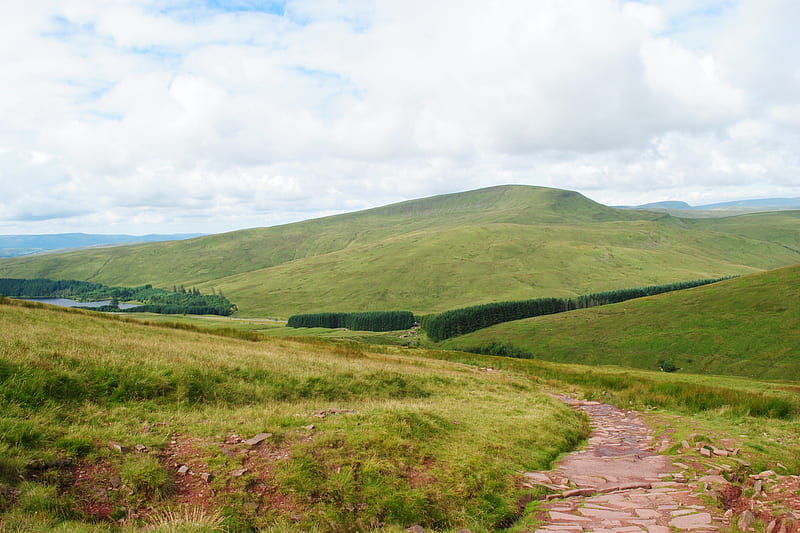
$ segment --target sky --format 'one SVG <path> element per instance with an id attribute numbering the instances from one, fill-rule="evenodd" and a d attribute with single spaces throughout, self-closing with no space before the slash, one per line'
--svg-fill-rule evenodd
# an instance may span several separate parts
<path id="1" fill-rule="evenodd" d="M 606 205 L 634 205 L 675 199 L 698 205 L 731 200 L 800 196 L 800 3 L 796 0 L 173 0 L 4 0 L 0 28 L 0 234 L 67 233 L 212 233 L 286 223 L 424 197 L 509 183 L 572 189 Z"/>

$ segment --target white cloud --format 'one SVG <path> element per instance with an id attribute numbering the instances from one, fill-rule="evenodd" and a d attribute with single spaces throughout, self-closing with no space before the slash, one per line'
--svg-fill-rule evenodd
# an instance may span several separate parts
<path id="1" fill-rule="evenodd" d="M 32 3 L 12 0 L 0 25 L 0 217 L 8 232 L 87 231 L 216 231 L 281 222 L 440 193 L 511 182 L 577 189 L 606 204 L 639 203 L 664 199 L 729 199 L 734 196 L 800 196 L 800 62 L 796 57 L 800 4 L 791 0 L 724 0 L 641 2 L 614 0 L 519 0 L 493 4 L 482 0 L 385 2 L 358 0 L 287 0 L 283 13 L 225 10 L 212 5 L 144 0 L 46 0 Z"/>

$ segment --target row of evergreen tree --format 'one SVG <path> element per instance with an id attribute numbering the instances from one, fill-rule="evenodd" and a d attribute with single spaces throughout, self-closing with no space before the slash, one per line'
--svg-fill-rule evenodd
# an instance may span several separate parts
<path id="1" fill-rule="evenodd" d="M 106 286 L 102 284 L 75 280 L 25 279 L 0 278 L 0 296 L 23 298 L 70 298 L 84 302 L 104 300 L 111 300 L 112 304 L 92 310 L 112 312 L 120 310 L 116 302 L 134 301 L 143 305 L 126 309 L 125 312 L 149 312 L 167 314 L 211 314 L 228 316 L 237 310 L 236 306 L 221 293 L 215 294 L 201 294 L 197 288 L 170 291 L 153 287 L 149 284 L 137 287 Z"/>
<path id="2" fill-rule="evenodd" d="M 573 299 L 567 298 L 544 298 L 519 301 L 500 302 L 449 310 L 425 320 L 423 324 L 430 339 L 436 342 L 461 335 L 504 322 L 615 303 L 657 294 L 700 286 L 724 280 L 729 278 L 707 279 L 609 291 L 583 295 Z"/>
<path id="3" fill-rule="evenodd" d="M 318 327 L 335 329 L 344 328 L 360 331 L 395 331 L 412 327 L 415 321 L 413 313 L 406 311 L 378 311 L 374 312 L 363 312 L 343 313 L 329 312 L 293 315 L 288 319 L 287 326 L 295 328 L 306 327 Z"/>
<path id="4" fill-rule="evenodd" d="M 103 289 L 104 285 L 96 283 L 74 280 L 53 280 L 41 278 L 37 279 L 26 279 L 0 278 L 0 295 L 9 297 L 24 298 L 49 297 L 54 298 L 74 298 L 84 294 L 88 294 Z"/>

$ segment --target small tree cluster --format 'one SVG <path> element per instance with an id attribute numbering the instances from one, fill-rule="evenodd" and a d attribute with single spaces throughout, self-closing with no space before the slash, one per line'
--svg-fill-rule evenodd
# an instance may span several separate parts
<path id="1" fill-rule="evenodd" d="M 293 315 L 288 319 L 287 326 L 296 328 L 303 327 L 318 327 L 334 329 L 339 328 L 344 328 L 361 331 L 393 331 L 410 328 L 414 323 L 414 314 L 407 311 L 378 311 L 373 312 L 336 313 L 332 312 Z"/>

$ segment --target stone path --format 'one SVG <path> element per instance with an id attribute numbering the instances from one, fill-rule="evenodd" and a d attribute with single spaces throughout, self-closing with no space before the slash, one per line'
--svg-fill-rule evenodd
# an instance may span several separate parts
<path id="1" fill-rule="evenodd" d="M 596 402 L 580 401 L 569 398 L 560 399 L 585 411 L 591 419 L 593 429 L 587 447 L 566 457 L 552 471 L 526 473 L 529 485 L 543 485 L 557 492 L 545 506 L 544 522 L 535 533 L 579 533 L 588 531 L 602 533 L 610 532 L 629 533 L 668 533 L 672 531 L 689 531 L 696 533 L 718 532 L 728 522 L 723 518 L 713 516 L 694 495 L 696 487 L 679 474 L 670 457 L 656 454 L 654 450 L 665 446 L 669 443 L 655 443 L 650 429 L 634 413 Z"/>

